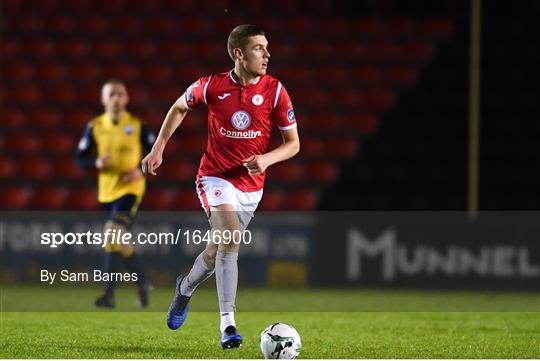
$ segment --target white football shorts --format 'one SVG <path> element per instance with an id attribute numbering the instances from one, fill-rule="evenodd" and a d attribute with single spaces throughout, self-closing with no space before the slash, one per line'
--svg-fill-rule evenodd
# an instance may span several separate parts
<path id="1" fill-rule="evenodd" d="M 201 205 L 208 216 L 210 216 L 210 206 L 218 206 L 222 204 L 231 204 L 237 212 L 240 222 L 241 230 L 244 231 L 253 217 L 256 209 L 263 195 L 263 190 L 252 192 L 244 192 L 237 189 L 233 184 L 226 180 L 218 177 L 208 176 L 197 176 L 196 185 L 196 189 Z"/>

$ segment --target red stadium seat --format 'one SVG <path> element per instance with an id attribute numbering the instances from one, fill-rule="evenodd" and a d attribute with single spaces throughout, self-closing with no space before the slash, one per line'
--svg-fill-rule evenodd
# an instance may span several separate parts
<path id="1" fill-rule="evenodd" d="M 65 203 L 64 207 L 68 210 L 84 210 L 88 211 L 97 210 L 98 208 L 97 193 L 95 188 L 74 188 L 70 189 L 66 197 Z"/>
<path id="2" fill-rule="evenodd" d="M 295 161 L 289 161 L 285 162 L 281 162 L 274 165 L 268 169 L 268 175 L 269 179 L 276 181 L 286 182 L 290 182 L 290 183 L 298 181 L 302 178 L 303 174 L 303 168 L 301 164 Z"/>
<path id="3" fill-rule="evenodd" d="M 300 54 L 303 58 L 307 58 L 311 61 L 318 60 L 324 60 L 328 58 L 331 54 L 332 49 L 328 43 L 319 41 L 310 40 L 308 41 L 302 42 L 299 44 L 297 44 L 298 50 L 298 54 Z"/>
<path id="4" fill-rule="evenodd" d="M 347 33 L 348 29 L 348 25 L 346 21 L 339 17 L 329 17 L 325 16 L 318 19 L 316 23 L 315 29 L 317 30 L 319 34 L 326 36 L 339 37 L 343 37 Z"/>
<path id="5" fill-rule="evenodd" d="M 158 44 L 158 48 L 159 56 L 164 59 L 169 59 L 173 61 L 184 60 L 191 55 L 191 44 L 187 42 L 175 41 L 169 41 L 163 40 Z"/>
<path id="6" fill-rule="evenodd" d="M 376 66 L 368 65 L 359 65 L 350 69 L 349 75 L 353 81 L 362 83 L 360 85 L 369 84 L 375 84 L 379 82 L 381 77 L 381 71 Z"/>
<path id="7" fill-rule="evenodd" d="M 62 84 L 58 84 L 52 85 L 47 87 L 47 91 L 44 94 L 44 100 L 49 103 L 57 104 L 62 105 L 70 105 L 75 103 L 76 97 L 76 91 L 74 87 L 65 83 L 60 83 Z"/>
<path id="8" fill-rule="evenodd" d="M 304 176 L 307 181 L 312 182 L 325 183 L 327 184 L 333 182 L 336 178 L 338 173 L 336 165 L 332 162 L 328 161 L 313 161 L 306 164 L 304 168 Z"/>
<path id="9" fill-rule="evenodd" d="M 193 44 L 192 47 L 193 54 L 221 54 L 226 51 L 226 47 L 222 41 L 201 41 Z M 213 56 L 210 57 L 213 58 Z"/>
<path id="10" fill-rule="evenodd" d="M 23 0 L 13 0 L 2 3 L 2 9 L 3 13 L 8 14 L 12 14 L 17 12 L 21 10 L 24 6 L 25 1 Z"/>
<path id="11" fill-rule="evenodd" d="M 29 158 L 25 158 L 17 162 L 17 176 L 23 178 L 33 180 L 45 180 L 51 178 L 51 176 L 53 171 L 52 166 L 49 161 L 45 158 L 37 157 L 33 157 Z"/>
<path id="12" fill-rule="evenodd" d="M 31 84 L 21 84 L 17 83 L 17 84 L 7 90 L 7 98 L 10 104 L 11 103 L 19 104 L 28 106 L 29 105 L 38 103 L 42 97 L 42 93 L 41 88 L 35 85 Z"/>
<path id="13" fill-rule="evenodd" d="M 63 58 L 74 59 L 83 59 L 89 54 L 90 46 L 86 41 L 78 40 L 66 40 L 60 41 L 57 45 L 57 50 L 58 54 Z"/>
<path id="14" fill-rule="evenodd" d="M 169 159 L 177 157 L 184 156 L 183 155 L 179 150 L 180 143 L 179 136 L 174 136 L 168 141 L 166 146 L 164 150 L 163 157 L 165 159 Z M 158 169 L 158 173 L 159 175 L 162 171 Z"/>
<path id="15" fill-rule="evenodd" d="M 383 20 L 375 19 L 355 19 L 350 23 L 349 27 L 353 34 L 364 36 L 378 36 L 384 34 L 386 30 L 385 22 Z"/>
<path id="16" fill-rule="evenodd" d="M 59 3 L 59 8 L 68 13 L 75 13 L 75 16 L 76 15 L 87 12 L 91 7 L 93 5 L 92 0 L 82 0 L 74 1 L 68 0 L 64 0 Z"/>
<path id="17" fill-rule="evenodd" d="M 179 22 L 179 29 L 181 33 L 198 34 L 209 34 L 213 32 L 215 28 L 214 21 L 214 17 L 207 16 L 201 15 L 203 16 L 191 16 L 182 18 Z M 221 53 L 226 49 L 226 44 L 222 44 Z M 199 1 L 198 6 L 203 5 Z M 232 28 L 227 32 L 228 34 L 232 29 Z M 177 22 L 176 18 L 174 21 Z"/>
<path id="18" fill-rule="evenodd" d="M 91 47 L 92 49 L 91 53 L 92 53 L 94 57 L 109 59 L 115 58 L 122 52 L 122 48 L 121 44 L 117 41 L 109 40 L 103 40 L 93 43 Z"/>
<path id="19" fill-rule="evenodd" d="M 41 140 L 41 149 L 45 152 L 53 155 L 74 154 L 76 147 L 76 143 L 78 139 L 69 134 L 61 132 L 49 132 L 42 135 Z"/>
<path id="20" fill-rule="evenodd" d="M 9 210 L 20 210 L 25 209 L 30 199 L 31 192 L 29 189 L 21 187 L 4 187 L 0 193 L 0 209 Z"/>
<path id="21" fill-rule="evenodd" d="M 106 16 L 98 15 L 79 15 L 77 21 L 77 27 L 80 29 L 84 29 L 84 33 L 97 34 L 105 34 L 109 29 L 109 21 Z"/>
<path id="22" fill-rule="evenodd" d="M 322 83 L 340 84 L 346 81 L 348 77 L 348 71 L 343 66 L 337 65 L 323 65 L 316 68 L 315 75 L 316 80 Z"/>
<path id="23" fill-rule="evenodd" d="M 344 122 L 342 117 L 334 113 L 325 112 L 323 113 L 316 113 L 310 116 L 305 122 L 306 126 L 308 126 L 310 130 L 319 131 L 324 133 L 342 129 L 342 127 Z"/>
<path id="24" fill-rule="evenodd" d="M 311 36 L 316 29 L 314 22 L 310 17 L 302 16 L 289 16 L 284 18 L 284 29 L 294 29 L 294 33 L 303 36 Z"/>
<path id="25" fill-rule="evenodd" d="M 258 16 L 253 18 L 253 23 L 258 25 L 268 34 L 281 34 L 283 31 L 283 23 L 281 18 L 275 16 L 269 15 Z"/>
<path id="26" fill-rule="evenodd" d="M 99 65 L 87 62 L 83 63 L 75 63 L 71 66 L 69 70 L 69 74 L 70 78 L 77 81 L 90 82 L 94 82 L 102 77 L 102 69 Z"/>
<path id="27" fill-rule="evenodd" d="M 63 115 L 62 125 L 81 132 L 85 129 L 88 123 L 91 119 L 92 115 L 91 113 L 82 109 L 72 109 L 66 111 Z"/>
<path id="28" fill-rule="evenodd" d="M 142 59 L 146 59 L 154 57 L 156 52 L 156 46 L 154 42 L 139 40 L 134 40 L 127 42 L 124 46 L 124 50 L 130 57 L 134 57 Z"/>
<path id="29" fill-rule="evenodd" d="M 183 188 L 178 191 L 174 199 L 171 209 L 175 210 L 179 210 L 200 211 L 201 209 L 201 203 L 199 198 L 195 190 L 195 185 L 191 188 Z"/>
<path id="30" fill-rule="evenodd" d="M 332 50 L 332 53 L 339 54 L 344 58 L 354 60 L 360 60 L 367 59 L 368 55 L 368 50 L 366 45 L 354 40 L 349 40 L 347 41 L 338 41 L 334 42 L 331 46 Z"/>
<path id="31" fill-rule="evenodd" d="M 163 113 L 155 110 L 145 109 L 144 109 L 139 112 L 135 113 L 136 114 L 141 117 L 141 119 L 149 125 L 151 129 L 157 131 L 161 126 L 166 114 Z"/>
<path id="32" fill-rule="evenodd" d="M 280 191 L 272 190 L 265 191 L 261 200 L 258 206 L 258 209 L 264 211 L 273 211 L 281 209 L 281 206 L 283 202 L 284 197 L 284 193 Z"/>
<path id="33" fill-rule="evenodd" d="M 31 79 L 34 72 L 34 66 L 31 66 L 30 64 L 18 61 L 9 61 L 0 63 L 1 74 L 3 79 L 9 81 L 15 81 L 13 82 L 23 81 Z"/>
<path id="34" fill-rule="evenodd" d="M 77 100 L 79 104 L 82 103 L 90 106 L 95 106 L 97 101 L 98 103 L 101 98 L 101 85 L 93 84 L 87 84 L 89 85 L 79 87 L 77 95 Z M 133 99 L 131 92 L 130 94 L 131 101 Z M 132 91 L 132 88 L 128 89 Z"/>
<path id="35" fill-rule="evenodd" d="M 158 83 L 160 85 L 164 83 L 170 82 L 174 73 L 172 67 L 166 64 L 150 63 L 152 64 L 147 64 L 141 67 L 140 72 L 140 77 L 146 81 Z"/>
<path id="36" fill-rule="evenodd" d="M 353 158 L 356 154 L 358 145 L 356 140 L 352 138 L 348 137 L 333 137 L 325 141 L 326 146 L 330 157 L 341 158 Z"/>
<path id="37" fill-rule="evenodd" d="M 379 41 L 377 42 L 373 42 L 367 45 L 368 55 L 370 59 L 377 60 L 388 60 L 397 59 L 400 55 L 400 48 L 397 44 L 388 42 L 383 42 Z"/>
<path id="38" fill-rule="evenodd" d="M 291 94 L 294 94 L 295 104 L 299 104 L 306 107 L 315 108 L 322 108 L 326 107 L 330 100 L 330 94 L 322 89 L 313 87 L 311 88 L 301 88 L 293 90 L 289 90 Z"/>
<path id="39" fill-rule="evenodd" d="M 433 55 L 433 48 L 431 44 L 424 42 L 408 42 L 401 45 L 401 52 L 402 56 L 405 60 L 418 61 L 427 61 L 431 59 Z"/>
<path id="40" fill-rule="evenodd" d="M 243 23 L 241 16 L 235 15 L 228 15 L 225 17 L 218 17 L 215 22 L 215 29 L 216 33 L 228 34 L 239 24 Z M 249 6 L 258 6 L 261 2 L 252 1 L 248 0 L 242 2 L 245 3 Z M 237 2 L 234 3 L 240 8 L 244 5 L 239 4 L 237 5 Z"/>
<path id="41" fill-rule="evenodd" d="M 383 69 L 382 74 L 382 79 L 384 83 L 393 86 L 411 86 L 415 84 L 417 79 L 417 74 L 416 69 L 411 67 L 401 66 L 392 66 Z"/>
<path id="42" fill-rule="evenodd" d="M 3 152 L 6 152 L 22 154 L 28 154 L 37 153 L 40 148 L 39 140 L 33 133 L 25 132 L 14 132 L 9 134 L 5 134 L 4 143 L 4 147 Z"/>
<path id="43" fill-rule="evenodd" d="M 33 10 L 42 13 L 52 12 L 57 9 L 56 8 L 58 4 L 58 0 L 43 0 L 33 4 L 32 9 Z"/>
<path id="44" fill-rule="evenodd" d="M 9 27 L 10 31 L 16 32 L 20 32 L 38 34 L 42 31 L 42 22 L 43 17 L 36 14 L 29 13 L 23 11 L 12 17 L 7 19 L 9 20 Z M 5 3 L 7 2 L 3 2 L 2 5 Z"/>
<path id="45" fill-rule="evenodd" d="M 169 160 L 163 164 L 160 169 L 160 173 L 162 177 L 174 181 L 194 181 L 198 168 L 198 164 L 191 160 L 181 159 L 183 160 L 175 159 L 173 160 Z"/>
<path id="46" fill-rule="evenodd" d="M 145 104 L 148 100 L 149 96 L 147 92 L 147 87 L 146 87 L 141 84 L 136 84 L 129 86 L 128 92 L 131 104 Z"/>
<path id="47" fill-rule="evenodd" d="M 284 60 L 295 57 L 296 53 L 296 47 L 289 42 L 277 42 L 271 44 L 268 49 L 272 57 L 282 60 Z M 272 58 L 270 61 L 272 67 Z"/>
<path id="48" fill-rule="evenodd" d="M 424 21 L 420 24 L 420 34 L 425 36 L 434 37 L 440 37 L 442 38 L 450 36 L 453 33 L 454 29 L 452 21 L 450 19 L 440 18 L 432 18 Z"/>
<path id="49" fill-rule="evenodd" d="M 181 138 L 180 143 L 178 149 L 178 154 L 185 155 L 201 156 L 204 152 L 206 148 L 207 138 L 206 136 L 194 136 L 187 138 Z"/>
<path id="50" fill-rule="evenodd" d="M 346 118 L 346 124 L 347 128 L 358 131 L 366 135 L 375 133 L 378 127 L 378 121 L 377 117 L 375 113 L 351 113 Z"/>
<path id="51" fill-rule="evenodd" d="M 143 27 L 143 23 L 141 21 L 138 17 L 131 14 L 122 14 L 114 18 L 115 27 L 116 26 L 126 33 L 131 34 L 136 34 L 142 31 Z M 108 4 L 108 0 L 104 2 Z"/>
<path id="52" fill-rule="evenodd" d="M 74 156 L 75 150 L 72 150 L 72 155 L 64 157 L 58 160 L 54 161 L 53 166 L 53 176 L 57 179 L 65 181 L 66 180 L 82 180 L 87 177 L 91 177 L 90 172 L 80 168 L 75 163 L 75 158 Z"/>
<path id="53" fill-rule="evenodd" d="M 349 108 L 353 109 L 358 108 L 361 104 L 362 98 L 360 93 L 357 89 L 353 88 L 340 88 L 332 92 L 332 103 L 334 107 L 343 108 Z"/>
<path id="54" fill-rule="evenodd" d="M 317 195 L 314 191 L 308 190 L 299 189 L 297 190 L 291 190 L 285 195 L 283 203 L 281 208 L 284 210 L 299 211 L 310 211 L 315 209 L 317 204 Z"/>
<path id="55" fill-rule="evenodd" d="M 283 79 L 286 79 L 287 84 L 292 83 L 303 83 L 312 80 L 313 73 L 311 67 L 295 67 L 297 68 L 289 67 L 283 67 L 275 71 L 276 75 L 277 76 Z"/>
<path id="56" fill-rule="evenodd" d="M 22 47 L 22 52 L 26 57 L 35 58 L 42 58 L 51 56 L 54 52 L 55 46 L 53 42 L 41 38 L 38 40 L 24 40 Z"/>
<path id="57" fill-rule="evenodd" d="M 30 201 L 28 208 L 36 210 L 62 210 L 63 208 L 66 197 L 66 192 L 62 189 L 50 187 L 44 187 L 42 188 L 35 188 Z"/>
<path id="58" fill-rule="evenodd" d="M 324 142 L 317 138 L 305 136 L 301 140 L 301 146 L 300 153 L 302 157 L 311 157 L 315 158 L 324 157 L 326 149 Z"/>
<path id="59" fill-rule="evenodd" d="M 180 84 L 185 84 L 185 89 L 194 82 L 200 77 L 204 74 L 208 74 L 207 68 L 198 64 L 188 63 L 183 66 L 178 67 L 175 74 Z"/>
<path id="60" fill-rule="evenodd" d="M 413 19 L 407 18 L 398 18 L 389 20 L 386 24 L 387 29 L 387 33 L 392 36 L 399 37 L 411 37 L 416 33 L 418 29 L 418 25 Z"/>
<path id="61" fill-rule="evenodd" d="M 44 23 L 47 30 L 54 33 L 67 34 L 71 34 L 73 30 L 76 26 L 75 24 L 75 20 L 72 16 L 68 16 L 63 14 L 59 15 L 51 14 L 44 19 Z"/>
<path id="62" fill-rule="evenodd" d="M 149 210 L 170 210 L 174 200 L 175 191 L 171 190 L 164 190 L 157 188 L 151 187 L 146 193 L 143 199 L 142 206 L 141 208 Z"/>
<path id="63" fill-rule="evenodd" d="M 103 12 L 108 13 L 118 13 L 122 12 L 126 9 L 125 8 L 129 6 L 129 3 L 125 0 L 100 0 L 96 5 L 96 9 L 98 9 Z M 114 24 L 117 24 L 116 20 Z"/>
<path id="64" fill-rule="evenodd" d="M 41 62 L 36 67 L 36 74 L 38 81 L 42 81 L 46 83 L 56 82 L 63 81 L 66 75 L 67 71 L 65 66 L 59 63 L 47 62 Z"/>
<path id="65" fill-rule="evenodd" d="M 4 128 L 8 128 L 13 129 L 20 128 L 24 125 L 25 119 L 23 113 L 18 108 L 10 107 L 9 108 L 3 107 L 0 113 L 0 123 Z"/>
<path id="66" fill-rule="evenodd" d="M 119 79 L 123 81 L 128 82 L 132 81 L 138 77 L 138 68 L 131 63 L 113 63 L 104 67 L 104 73 L 107 78 L 112 78 Z"/>
<path id="67" fill-rule="evenodd" d="M 0 43 L 0 54 L 2 54 L 3 58 L 6 59 L 14 58 L 19 54 L 20 46 L 20 42 L 9 38 L 6 33 L 5 35 L 4 33 L 2 41 Z"/>
<path id="68" fill-rule="evenodd" d="M 179 30 L 182 26 L 177 19 L 170 16 L 151 16 L 145 18 L 143 25 L 145 33 L 152 34 L 155 36 L 161 36 L 174 34 L 179 32 Z"/>
<path id="69" fill-rule="evenodd" d="M 4 180 L 7 179 L 13 178 L 16 174 L 16 166 L 15 161 L 7 157 L 0 157 L 0 179 Z"/>
<path id="70" fill-rule="evenodd" d="M 170 85 L 168 86 L 164 85 L 156 88 L 151 94 L 152 100 L 158 104 L 163 103 L 169 106 L 171 105 L 183 94 L 184 90 L 175 85 Z"/>
<path id="71" fill-rule="evenodd" d="M 47 128 L 52 128 L 57 126 L 60 122 L 60 114 L 53 110 L 46 108 L 36 108 L 31 110 L 30 110 L 27 116 L 26 124 L 29 126 L 35 126 Z"/>
<path id="72" fill-rule="evenodd" d="M 369 110 L 384 110 L 388 109 L 393 105 L 395 101 L 393 92 L 389 90 L 385 89 L 370 89 L 372 90 L 367 90 L 361 94 L 362 105 Z"/>
<path id="73" fill-rule="evenodd" d="M 158 11 L 160 6 L 160 2 L 159 1 L 149 0 L 130 0 L 129 5 L 130 3 L 130 8 L 134 9 L 134 13 L 150 14 L 154 13 Z"/>

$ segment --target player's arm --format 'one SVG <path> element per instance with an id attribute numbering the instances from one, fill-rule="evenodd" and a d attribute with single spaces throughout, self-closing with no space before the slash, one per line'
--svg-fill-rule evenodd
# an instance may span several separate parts
<path id="1" fill-rule="evenodd" d="M 281 145 L 271 151 L 264 154 L 251 156 L 243 161 L 243 165 L 247 168 L 250 175 L 257 175 L 265 171 L 270 166 L 274 164 L 291 158 L 299 152 L 300 148 L 300 142 L 298 132 L 296 126 L 295 128 L 284 130 L 280 130 L 283 141 Z"/>
<path id="2" fill-rule="evenodd" d="M 141 122 L 141 133 L 140 140 L 144 153 L 150 152 L 156 138 L 155 134 L 145 122 Z M 137 180 L 144 176 L 140 167 L 136 167 L 126 172 L 122 176 L 122 181 L 129 183 Z"/>
<path id="3" fill-rule="evenodd" d="M 186 115 L 189 109 L 186 103 L 185 96 L 185 92 L 170 108 L 161 127 L 160 131 L 148 155 L 142 160 L 141 165 L 143 174 L 156 175 L 156 169 L 161 165 L 164 148 L 172 135 L 181 123 Z"/>
<path id="4" fill-rule="evenodd" d="M 77 153 L 76 151 L 75 161 L 78 166 L 84 168 L 93 168 L 102 169 L 108 167 L 111 162 L 110 157 L 111 156 L 107 155 L 100 157 L 95 156 L 96 144 L 93 133 L 93 127 L 90 123 L 87 127 L 81 139 L 78 144 Z"/>

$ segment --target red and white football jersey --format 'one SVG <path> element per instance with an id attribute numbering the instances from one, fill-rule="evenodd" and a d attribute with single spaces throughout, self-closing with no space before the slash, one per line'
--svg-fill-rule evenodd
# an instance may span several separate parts
<path id="1" fill-rule="evenodd" d="M 237 82 L 230 71 L 200 78 L 186 90 L 184 99 L 188 107 L 192 109 L 202 104 L 206 104 L 208 108 L 208 141 L 206 150 L 201 160 L 198 175 L 220 177 L 230 182 L 238 189 L 245 192 L 251 192 L 263 189 L 265 174 L 250 176 L 247 170 L 242 164 L 242 160 L 251 156 L 265 153 L 269 142 L 273 123 L 281 130 L 291 129 L 297 126 L 292 103 L 286 90 L 277 79 L 269 75 L 261 76 L 256 84 L 241 85 Z"/>

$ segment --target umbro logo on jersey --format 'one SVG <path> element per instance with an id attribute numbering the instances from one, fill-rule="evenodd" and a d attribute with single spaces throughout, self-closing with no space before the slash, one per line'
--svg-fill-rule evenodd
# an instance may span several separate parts
<path id="1" fill-rule="evenodd" d="M 217 97 L 220 99 L 221 100 L 222 100 L 229 96 L 231 96 L 231 94 L 229 93 L 225 93 Z"/>

